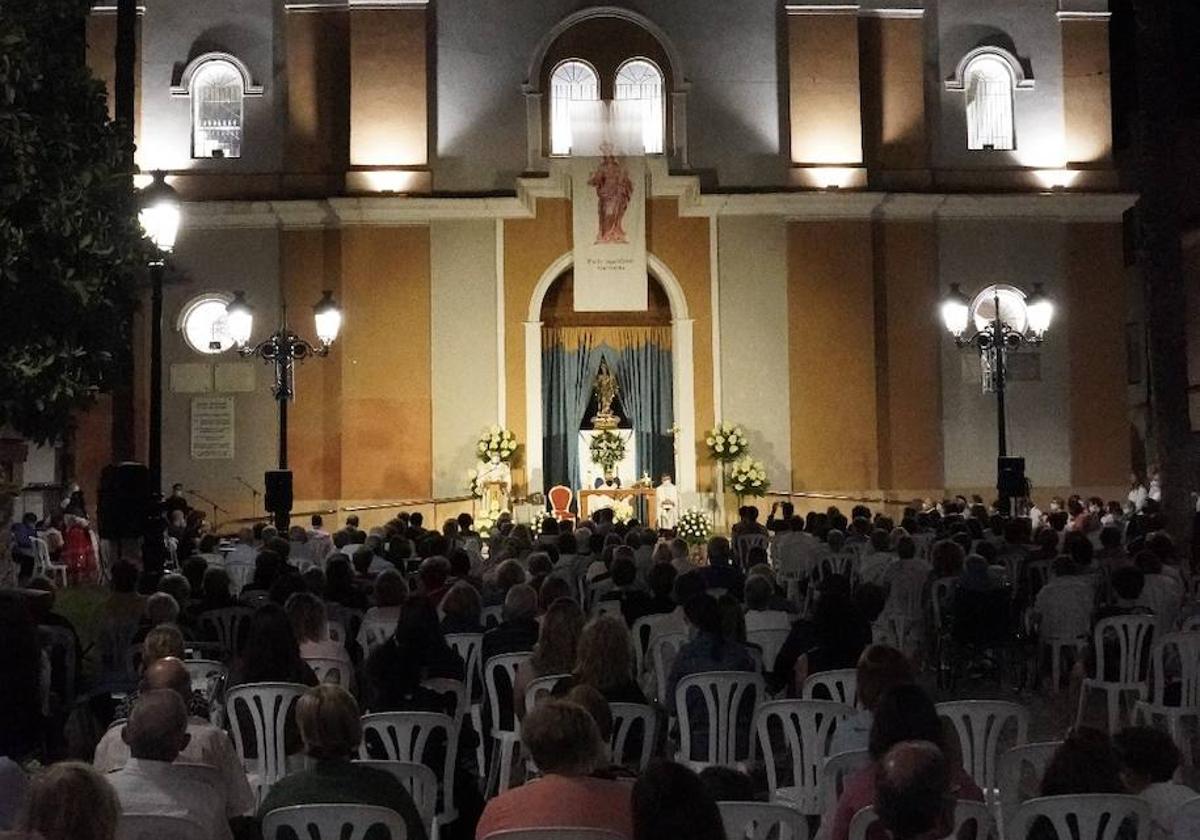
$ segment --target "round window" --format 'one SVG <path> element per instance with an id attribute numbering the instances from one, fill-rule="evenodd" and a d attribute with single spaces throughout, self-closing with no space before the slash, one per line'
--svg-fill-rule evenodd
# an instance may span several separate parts
<path id="1" fill-rule="evenodd" d="M 981 331 L 987 329 L 996 317 L 997 301 L 999 302 L 999 311 L 1002 322 L 1018 333 L 1025 333 L 1027 325 L 1027 310 L 1024 293 L 1018 288 L 1003 284 L 997 284 L 986 288 L 977 295 L 972 303 L 971 310 L 976 329 Z"/>
<path id="2" fill-rule="evenodd" d="M 230 349 L 234 343 L 228 330 L 226 307 L 231 298 L 225 295 L 209 294 L 192 300 L 184 307 L 179 320 L 179 327 L 187 344 L 195 351 L 204 354 L 217 354 Z"/>

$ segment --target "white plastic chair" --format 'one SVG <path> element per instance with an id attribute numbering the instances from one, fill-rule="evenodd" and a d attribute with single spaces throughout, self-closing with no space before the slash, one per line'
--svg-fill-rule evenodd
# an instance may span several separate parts
<path id="1" fill-rule="evenodd" d="M 777 803 L 747 802 L 718 802 L 727 840 L 809 840 L 810 834 L 806 818 L 790 807 Z"/>
<path id="2" fill-rule="evenodd" d="M 219 688 L 228 676 L 228 669 L 223 663 L 213 660 L 188 660 L 183 663 L 190 676 L 193 691 L 201 691 L 210 702 L 217 696 Z"/>
<path id="3" fill-rule="evenodd" d="M 362 716 L 363 739 L 359 751 L 360 759 L 370 760 L 370 747 L 377 745 L 382 749 L 385 761 L 426 764 L 426 753 L 432 736 L 439 734 L 444 740 L 444 758 L 441 768 L 432 768 L 440 772 L 440 784 L 442 792 L 442 808 L 435 818 L 440 826 L 454 821 L 458 816 L 454 799 L 454 786 L 459 730 L 457 722 L 450 715 L 428 712 L 384 712 Z"/>
<path id="4" fill-rule="evenodd" d="M 351 688 L 352 679 L 351 667 L 342 659 L 330 657 L 311 657 L 304 660 L 314 673 L 320 682 L 337 685 L 348 690 Z"/>
<path id="5" fill-rule="evenodd" d="M 473 726 L 475 730 L 480 736 L 476 755 L 478 768 L 485 767 L 485 754 L 483 741 L 482 714 L 481 702 L 476 702 L 476 697 L 481 694 L 477 689 L 482 683 L 481 655 L 482 633 L 463 633 L 461 634 L 445 634 L 446 641 L 458 654 L 464 663 L 467 694 Z"/>
<path id="6" fill-rule="evenodd" d="M 430 838 L 436 837 L 435 826 L 435 819 L 439 784 L 437 776 L 432 769 L 420 763 L 384 760 L 366 760 L 360 759 L 354 763 L 384 771 L 395 777 L 411 796 L 423 823 L 428 829 Z"/>
<path id="7" fill-rule="evenodd" d="M 530 681 L 525 692 L 525 712 L 528 713 L 542 699 L 551 695 L 559 681 L 568 678 L 570 674 L 555 674 L 538 677 Z"/>
<path id="8" fill-rule="evenodd" d="M 1071 651 L 1078 660 L 1079 653 L 1085 644 L 1086 636 L 1062 636 L 1043 634 L 1039 639 L 1039 657 L 1041 649 L 1049 648 L 1051 659 L 1051 694 L 1058 694 L 1061 689 L 1062 660 L 1064 653 Z"/>
<path id="9" fill-rule="evenodd" d="M 758 547 L 766 551 L 768 547 L 768 536 L 764 534 L 753 533 L 736 536 L 731 543 L 738 565 L 744 570 L 747 566 L 749 555 L 753 548 Z"/>
<path id="10" fill-rule="evenodd" d="M 388 808 L 366 805 L 337 804 L 333 805 L 305 805 L 280 808 L 269 812 L 262 818 L 262 833 L 264 840 L 281 840 L 283 827 L 291 829 L 297 838 L 317 840 L 363 840 L 368 830 L 377 825 L 383 825 L 389 833 L 391 840 L 407 840 L 407 828 L 400 815 Z"/>
<path id="11" fill-rule="evenodd" d="M 200 614 L 199 621 L 202 629 L 212 630 L 226 654 L 231 657 L 238 653 L 240 640 L 254 614 L 252 607 L 236 606 L 206 611 Z"/>
<path id="12" fill-rule="evenodd" d="M 395 632 L 396 622 L 374 621 L 365 621 L 360 629 L 360 636 L 364 643 L 364 655 L 368 654 L 376 647 L 386 642 Z"/>
<path id="13" fill-rule="evenodd" d="M 53 580 L 57 578 L 60 588 L 68 588 L 68 568 L 66 564 L 51 562 L 47 543 L 45 539 L 38 537 L 32 537 L 31 542 L 34 549 L 35 561 L 35 575 L 45 576 Z"/>
<path id="14" fill-rule="evenodd" d="M 619 619 L 623 619 L 623 614 L 620 600 L 610 599 L 608 600 L 597 600 L 591 607 L 589 614 L 591 618 L 607 615 L 615 617 Z"/>
<path id="15" fill-rule="evenodd" d="M 636 669 L 636 674 L 638 678 L 650 668 L 648 655 L 651 641 L 655 636 L 661 633 L 661 628 L 674 623 L 675 619 L 671 614 L 657 614 L 642 617 L 636 620 L 632 626 L 631 630 L 634 646 Z"/>
<path id="16" fill-rule="evenodd" d="M 209 840 L 209 830 L 201 824 L 186 817 L 169 815 L 154 814 L 122 813 L 119 818 L 114 840 L 162 840 L 167 837 L 173 840 Z"/>
<path id="17" fill-rule="evenodd" d="M 712 671 L 688 675 L 680 680 L 676 688 L 676 713 L 679 727 L 680 747 L 680 760 L 695 767 L 715 765 L 735 767 L 739 759 L 739 733 L 744 736 L 747 757 L 752 759 L 754 752 L 753 722 L 749 732 L 740 732 L 739 720 L 747 702 L 751 703 L 751 722 L 755 719 L 757 710 L 765 695 L 765 684 L 761 674 L 739 671 Z M 705 704 L 707 729 L 706 748 L 703 755 L 693 754 L 692 731 L 699 721 L 693 721 L 688 706 L 689 694 L 699 693 Z"/>
<path id="18" fill-rule="evenodd" d="M 1058 840 L 1117 840 L 1119 830 L 1127 817 L 1135 817 L 1137 822 L 1137 840 L 1147 840 L 1150 836 L 1150 804 L 1139 796 L 1112 794 L 1071 794 L 1030 799 L 1018 807 L 1011 824 L 1006 827 L 1007 837 L 1024 839 L 1037 817 L 1044 817 L 1052 824 Z M 1099 826 L 1107 815 L 1107 822 L 1102 833 Z M 1076 830 L 1072 830 L 1070 822 L 1074 822 Z"/>
<path id="19" fill-rule="evenodd" d="M 285 737 L 286 722 L 293 706 L 307 690 L 307 686 L 278 682 L 242 684 L 228 690 L 226 698 L 226 708 L 237 752 L 247 770 L 248 779 L 260 802 L 274 783 L 287 775 Z M 245 709 L 253 730 L 252 734 L 243 732 L 242 720 L 237 713 L 239 708 Z M 246 759 L 246 737 L 253 734 L 256 759 Z"/>
<path id="20" fill-rule="evenodd" d="M 999 789 L 999 797 L 1001 820 L 1005 827 L 1010 825 L 1017 807 L 1027 798 L 1022 795 L 1021 786 L 1027 767 L 1030 773 L 1032 790 L 1038 790 L 1050 759 L 1061 745 L 1062 741 L 1048 741 L 1018 745 L 1007 750 L 1000 755 L 997 766 L 997 782 Z"/>
<path id="21" fill-rule="evenodd" d="M 1153 636 L 1156 620 L 1153 615 L 1127 615 L 1108 618 L 1097 622 L 1094 633 L 1096 676 L 1082 679 L 1076 722 L 1077 727 L 1082 723 L 1089 690 L 1103 690 L 1106 699 L 1108 731 L 1113 735 L 1120 727 L 1120 699 L 1123 694 L 1136 693 L 1139 700 L 1146 700 L 1149 687 L 1144 676 L 1143 662 L 1147 640 Z M 1118 678 L 1114 681 L 1105 680 L 1107 654 L 1105 650 L 1105 640 L 1114 635 L 1118 644 Z"/>
<path id="22" fill-rule="evenodd" d="M 773 670 L 779 652 L 790 633 L 790 629 L 765 628 L 747 632 L 747 642 L 758 646 L 761 650 L 761 657 L 764 670 L 769 671 Z"/>
<path id="23" fill-rule="evenodd" d="M 448 678 L 427 678 L 420 683 L 422 687 L 443 695 L 450 694 L 454 696 L 455 708 L 453 716 L 459 724 L 460 728 L 470 707 L 470 703 L 465 683 L 459 680 Z"/>
<path id="24" fill-rule="evenodd" d="M 657 742 L 658 714 L 652 706 L 632 703 L 611 703 L 610 708 L 613 719 L 613 730 L 611 744 L 612 758 L 613 764 L 634 766 L 634 755 L 638 772 L 644 772 L 654 754 Z M 630 743 L 631 734 L 635 724 L 641 721 L 641 747 L 635 755 Z"/>
<path id="25" fill-rule="evenodd" d="M 974 824 L 973 837 L 977 840 L 987 840 L 998 836 L 993 818 L 987 806 L 980 802 L 959 799 L 955 804 L 954 830 L 943 840 L 956 840 L 964 826 L 968 824 Z M 878 820 L 873 806 L 868 806 L 855 813 L 851 820 L 848 833 L 849 840 L 867 840 L 871 826 Z M 1093 840 L 1089 835 L 1080 835 L 1079 840 Z M 1059 840 L 1070 840 L 1069 834 Z M 1024 840 L 1025 834 L 1020 834 L 1020 840 Z"/>
<path id="26" fill-rule="evenodd" d="M 919 641 L 919 622 L 912 613 L 905 611 L 883 612 L 873 625 L 873 644 L 885 644 L 896 648 L 911 658 L 916 655 Z"/>
<path id="27" fill-rule="evenodd" d="M 963 767 L 984 793 L 989 803 L 997 802 L 997 761 L 1000 751 L 1000 741 L 1006 731 L 1013 731 L 1014 745 L 1025 744 L 1028 739 L 1029 714 L 1025 706 L 1005 701 L 964 700 L 939 703 L 936 707 L 939 716 L 948 718 L 953 725 L 959 741 Z M 1008 727 L 1011 720 L 1015 729 Z"/>
<path id="28" fill-rule="evenodd" d="M 484 626 L 485 631 L 493 629 L 503 621 L 503 607 L 499 605 L 482 608 L 480 622 Z"/>
<path id="29" fill-rule="evenodd" d="M 1155 643 L 1151 653 L 1151 666 L 1154 678 L 1150 699 L 1137 701 L 1134 710 L 1135 720 L 1149 724 L 1160 717 L 1165 720 L 1168 732 L 1184 756 L 1185 763 L 1190 763 L 1191 749 L 1182 724 L 1186 718 L 1200 719 L 1200 632 L 1180 632 L 1165 635 Z M 1177 704 L 1165 705 L 1166 674 L 1168 663 L 1177 663 L 1179 668 L 1180 699 Z"/>
<path id="30" fill-rule="evenodd" d="M 651 652 L 655 679 L 656 693 L 656 699 L 661 703 L 666 703 L 666 686 L 674 659 L 680 648 L 688 641 L 685 633 L 663 633 L 651 639 Z"/>
<path id="31" fill-rule="evenodd" d="M 833 754 L 824 761 L 821 771 L 821 794 L 824 805 L 822 813 L 832 814 L 844 790 L 846 782 L 849 777 L 863 768 L 870 766 L 872 761 L 868 750 L 852 750 Z"/>
<path id="32" fill-rule="evenodd" d="M 1174 826 L 1176 838 L 1193 838 L 1200 837 L 1200 794 L 1182 804 L 1176 812 Z"/>
<path id="33" fill-rule="evenodd" d="M 801 693 L 803 699 L 827 699 L 853 707 L 857 706 L 857 669 L 849 668 L 819 672 L 808 676 L 803 683 Z M 815 692 L 817 687 L 823 687 L 828 697 L 818 697 Z"/>
<path id="34" fill-rule="evenodd" d="M 492 763 L 489 768 L 487 791 L 492 791 L 494 784 L 497 795 L 508 789 L 511 777 L 512 763 L 519 757 L 520 745 L 517 723 L 511 701 L 517 669 L 528 661 L 532 655 L 529 651 L 495 656 L 487 660 L 483 667 L 485 694 L 490 709 L 493 741 Z M 510 699 L 506 714 L 502 714 L 501 694 Z M 498 679 L 503 674 L 508 681 L 502 685 Z"/>
<path id="35" fill-rule="evenodd" d="M 600 829 L 563 826 L 526 829 L 519 829 L 493 832 L 485 836 L 484 840 L 626 840 L 623 835 Z"/>
<path id="36" fill-rule="evenodd" d="M 845 704 L 822 700 L 779 700 L 762 704 L 757 710 L 754 726 L 758 746 L 763 753 L 771 801 L 781 801 L 803 814 L 816 815 L 823 812 L 822 789 L 822 771 L 829 752 L 836 726 L 854 713 L 853 708 Z M 791 785 L 781 784 L 780 766 L 790 765 Z M 782 732 L 782 742 L 777 736 Z"/>

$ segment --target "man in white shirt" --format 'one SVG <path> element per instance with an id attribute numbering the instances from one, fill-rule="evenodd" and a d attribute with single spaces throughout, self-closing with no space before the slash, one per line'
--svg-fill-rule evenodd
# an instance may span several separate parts
<path id="1" fill-rule="evenodd" d="M 1138 554 L 1135 563 L 1145 576 L 1145 581 L 1138 605 L 1147 607 L 1156 615 L 1157 634 L 1169 632 L 1173 627 L 1182 605 L 1183 591 L 1178 581 L 1172 577 L 1163 573 L 1163 565 L 1160 559 L 1151 552 L 1144 551 Z"/>
<path id="2" fill-rule="evenodd" d="M 774 588 L 770 579 L 762 575 L 755 574 L 748 577 L 745 584 L 744 595 L 746 608 L 745 617 L 746 630 L 748 634 L 760 630 L 790 630 L 793 618 L 787 611 L 770 609 L 770 603 Z"/>
<path id="3" fill-rule="evenodd" d="M 172 690 L 157 690 L 141 693 L 122 732 L 132 754 L 123 767 L 105 775 L 120 801 L 122 813 L 178 816 L 198 825 L 210 840 L 232 840 L 224 795 L 211 768 L 173 763 L 189 742 L 187 709 L 181 697 Z"/>
<path id="4" fill-rule="evenodd" d="M 225 731 L 198 717 L 189 717 L 187 724 L 188 743 L 178 755 L 178 763 L 212 767 L 218 774 L 226 805 L 228 818 L 253 815 L 255 807 L 255 798 L 240 760 L 229 736 Z M 147 669 L 143 679 L 143 691 L 171 690 L 175 692 L 187 701 L 191 698 L 191 680 L 185 665 L 176 657 L 166 657 L 153 662 Z M 106 773 L 125 767 L 130 757 L 130 749 L 124 738 L 124 726 L 114 726 L 107 731 L 96 748 L 94 766 L 98 772 Z"/>
<path id="5" fill-rule="evenodd" d="M 1040 618 L 1040 634 L 1043 641 L 1051 639 L 1085 638 L 1090 634 L 1093 608 L 1095 601 L 1095 591 L 1092 578 L 1078 575 L 1074 560 L 1065 554 L 1054 561 L 1054 577 L 1043 586 L 1035 599 L 1034 614 Z"/>
<path id="6" fill-rule="evenodd" d="M 1178 824 L 1176 819 L 1180 808 L 1183 804 L 1197 798 L 1198 794 L 1193 788 L 1173 782 L 1173 778 L 1180 762 L 1180 753 L 1170 736 L 1164 732 L 1148 727 L 1129 727 L 1113 736 L 1113 745 L 1120 761 L 1122 779 L 1130 792 L 1140 796 L 1150 804 L 1151 810 L 1150 840 L 1191 840 L 1196 836 L 1193 829 Z"/>

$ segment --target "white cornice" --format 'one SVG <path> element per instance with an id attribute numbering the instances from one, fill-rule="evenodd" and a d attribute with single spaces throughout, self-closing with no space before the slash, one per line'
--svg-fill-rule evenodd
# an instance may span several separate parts
<path id="1" fill-rule="evenodd" d="M 681 217 L 777 216 L 799 221 L 887 219 L 901 221 L 1028 219 L 1063 222 L 1120 222 L 1123 213 L 1136 201 L 1136 195 L 1125 193 L 1040 193 L 987 195 L 804 191 L 788 193 L 677 195 Z M 426 225 L 435 220 L 533 218 L 536 197 L 563 197 L 554 190 L 526 190 L 523 196 L 462 198 L 382 196 L 260 202 L 195 202 L 185 204 L 186 225 L 193 229 L 272 228 L 336 228 L 341 227 Z"/>
<path id="2" fill-rule="evenodd" d="M 428 0 L 289 0 L 283 4 L 287 12 L 307 12 L 331 10 L 364 9 L 425 9 L 428 5 Z"/>
<path id="3" fill-rule="evenodd" d="M 1111 12 L 1107 11 L 1071 11 L 1061 10 L 1055 13 L 1059 21 L 1072 20 L 1105 21 L 1111 19 Z"/>
<path id="4" fill-rule="evenodd" d="M 787 3 L 785 7 L 786 14 L 800 16 L 851 15 L 858 13 L 860 8 L 859 4 L 807 4 Z"/>

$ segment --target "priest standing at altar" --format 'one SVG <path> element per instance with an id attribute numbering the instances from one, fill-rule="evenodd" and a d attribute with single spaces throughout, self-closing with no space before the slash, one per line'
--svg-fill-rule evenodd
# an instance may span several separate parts
<path id="1" fill-rule="evenodd" d="M 679 495 L 677 486 L 673 484 L 671 476 L 664 474 L 655 492 L 657 527 L 661 530 L 671 530 L 675 528 L 678 522 Z"/>

